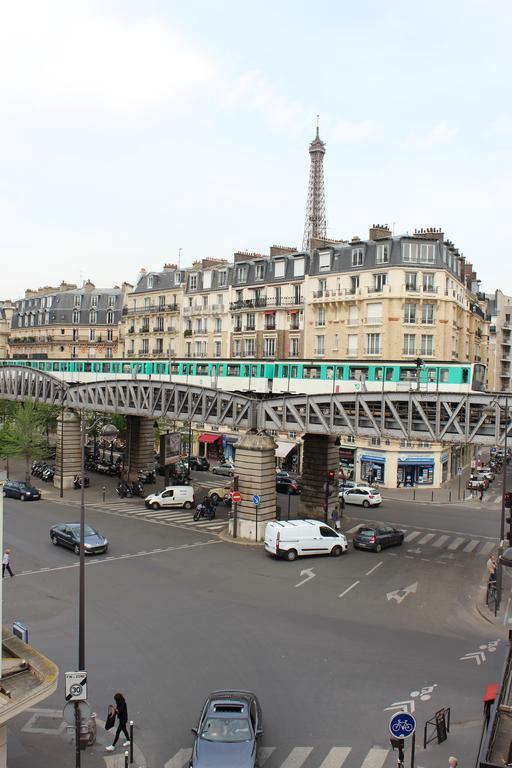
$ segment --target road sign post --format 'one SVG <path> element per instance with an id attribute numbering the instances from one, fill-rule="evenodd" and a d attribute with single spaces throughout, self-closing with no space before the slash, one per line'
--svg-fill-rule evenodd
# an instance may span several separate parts
<path id="1" fill-rule="evenodd" d="M 258 515 L 260 500 L 261 502 L 260 496 L 255 494 L 252 498 L 253 503 L 255 507 L 255 537 L 256 543 L 258 540 Z"/>
<path id="2" fill-rule="evenodd" d="M 66 702 L 73 701 L 85 701 L 87 698 L 87 672 L 83 671 L 65 672 L 65 696 Z"/>
<path id="3" fill-rule="evenodd" d="M 407 712 L 403 711 L 394 714 L 391 718 L 389 724 L 389 730 L 392 746 L 398 745 L 399 749 L 399 763 L 403 765 L 403 740 L 412 736 L 411 745 L 411 768 L 414 768 L 415 760 L 415 739 L 416 721 L 413 715 Z"/>

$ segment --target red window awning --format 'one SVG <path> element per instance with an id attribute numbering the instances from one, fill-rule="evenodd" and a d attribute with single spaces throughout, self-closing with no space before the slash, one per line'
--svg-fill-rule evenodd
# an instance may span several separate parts
<path id="1" fill-rule="evenodd" d="M 221 435 L 220 435 L 213 433 L 204 433 L 199 436 L 198 441 L 204 443 L 212 444 L 221 439 Z"/>
<path id="2" fill-rule="evenodd" d="M 264 313 L 266 315 L 275 315 L 275 311 L 273 310 L 265 310 Z"/>

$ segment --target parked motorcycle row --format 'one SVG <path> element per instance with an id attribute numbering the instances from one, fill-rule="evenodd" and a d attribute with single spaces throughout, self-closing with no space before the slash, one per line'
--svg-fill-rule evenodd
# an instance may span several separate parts
<path id="1" fill-rule="evenodd" d="M 52 482 L 54 478 L 55 474 L 55 466 L 43 461 L 33 461 L 31 469 L 31 473 L 32 475 L 41 479 L 45 482 Z"/>
<path id="2" fill-rule="evenodd" d="M 122 471 L 122 460 L 118 458 L 115 462 L 111 462 L 104 459 L 95 459 L 91 457 L 86 457 L 85 464 L 85 470 L 92 472 L 96 472 L 103 475 L 112 476 L 120 475 Z"/>
<path id="3" fill-rule="evenodd" d="M 139 470 L 137 481 L 129 482 L 121 478 L 117 484 L 116 493 L 122 498 L 137 496 L 140 497 L 144 497 L 148 494 L 145 490 L 145 484 L 154 484 L 156 481 L 155 471 L 151 470 Z"/>

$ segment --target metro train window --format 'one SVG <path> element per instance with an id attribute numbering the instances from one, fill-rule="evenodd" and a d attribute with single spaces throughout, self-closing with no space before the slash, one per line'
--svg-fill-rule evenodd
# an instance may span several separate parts
<path id="1" fill-rule="evenodd" d="M 349 369 L 349 380 L 355 380 L 359 381 L 363 380 L 367 380 L 368 376 L 368 367 L 352 367 L 352 365 Z"/>
<path id="2" fill-rule="evenodd" d="M 330 380 L 334 379 L 333 378 L 333 368 L 332 366 L 328 366 L 327 368 L 326 366 L 326 378 Z"/>
<path id="3" fill-rule="evenodd" d="M 290 378 L 297 378 L 298 376 L 298 367 L 296 366 L 290 366 Z"/>
<path id="4" fill-rule="evenodd" d="M 377 381 L 382 381 L 383 379 L 383 369 L 380 367 L 378 367 L 374 369 L 374 374 L 376 382 Z"/>
<path id="5" fill-rule="evenodd" d="M 385 380 L 388 381 L 393 381 L 394 375 L 394 369 L 392 368 L 386 368 Z"/>
<path id="6" fill-rule="evenodd" d="M 86 372 L 91 372 L 91 363 L 84 363 L 84 365 L 83 370 Z"/>
<path id="7" fill-rule="evenodd" d="M 462 371 L 462 383 L 463 383 L 467 384 L 469 381 L 469 369 L 465 368 L 463 368 Z"/>
<path id="8" fill-rule="evenodd" d="M 282 368 L 282 376 L 283 378 L 287 378 L 289 374 L 289 366 L 285 365 L 283 365 Z"/>
<path id="9" fill-rule="evenodd" d="M 403 382 L 415 381 L 417 376 L 416 372 L 416 368 L 400 368 L 399 376 L 399 380 Z"/>
<path id="10" fill-rule="evenodd" d="M 171 373 L 174 374 L 178 374 L 179 372 L 179 364 L 175 363 L 171 364 Z"/>
<path id="11" fill-rule="evenodd" d="M 303 377 L 306 379 L 316 379 L 320 378 L 320 366 L 304 366 L 304 370 Z"/>
<path id="12" fill-rule="evenodd" d="M 449 379 L 449 369 L 447 368 L 441 368 L 440 370 L 439 381 L 442 383 L 448 383 Z"/>
<path id="13" fill-rule="evenodd" d="M 427 382 L 430 383 L 435 383 L 436 381 L 436 369 L 430 368 L 427 371 Z"/>
<path id="14" fill-rule="evenodd" d="M 227 370 L 227 375 L 230 376 L 240 376 L 240 365 L 229 365 L 228 363 Z"/>
<path id="15" fill-rule="evenodd" d="M 343 366 L 337 366 L 335 370 L 335 378 L 339 380 L 343 379 L 344 377 L 344 370 Z"/>
<path id="16" fill-rule="evenodd" d="M 206 375 L 208 372 L 208 364 L 197 364 L 196 369 L 197 376 L 198 375 Z"/>

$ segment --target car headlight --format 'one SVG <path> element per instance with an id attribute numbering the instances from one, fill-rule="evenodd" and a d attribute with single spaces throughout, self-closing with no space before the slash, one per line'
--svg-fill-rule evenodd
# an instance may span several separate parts
<path id="1" fill-rule="evenodd" d="M 84 544 L 86 545 L 84 545 L 86 549 L 90 549 L 91 547 L 91 545 L 87 543 Z"/>

